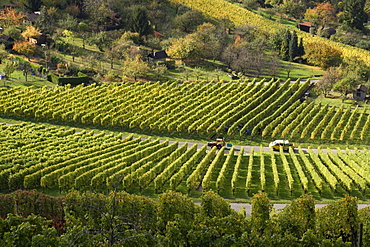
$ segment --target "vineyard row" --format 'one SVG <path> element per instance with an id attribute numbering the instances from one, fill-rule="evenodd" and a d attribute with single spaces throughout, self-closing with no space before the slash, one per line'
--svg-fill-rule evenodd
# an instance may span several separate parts
<path id="1" fill-rule="evenodd" d="M 218 151 L 215 147 L 210 149 L 205 145 L 200 148 L 196 145 L 180 145 L 176 142 L 153 140 L 143 140 L 139 138 L 105 135 L 104 132 L 97 134 L 52 128 L 34 124 L 2 125 L 0 133 L 1 147 L 0 183 L 3 189 L 59 188 L 64 191 L 71 189 L 104 191 L 117 188 L 136 193 L 147 191 L 158 193 L 170 189 L 192 194 L 198 190 L 214 190 L 226 197 L 246 197 L 261 190 L 277 197 L 284 194 L 295 197 L 305 193 L 312 193 L 319 197 L 330 197 L 349 194 L 364 197 L 368 196 L 367 189 L 370 183 L 369 164 L 370 153 L 367 151 L 351 150 L 320 150 L 314 152 L 311 148 L 306 151 L 299 148 L 297 152 L 263 152 L 263 149 L 253 150 L 248 154 L 241 150 L 231 149 L 226 152 L 225 147 Z"/>

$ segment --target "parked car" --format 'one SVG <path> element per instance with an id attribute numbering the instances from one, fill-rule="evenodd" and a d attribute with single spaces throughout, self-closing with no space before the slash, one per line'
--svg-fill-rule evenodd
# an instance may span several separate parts
<path id="1" fill-rule="evenodd" d="M 279 151 L 280 149 L 280 147 L 282 147 L 284 151 L 288 151 L 290 149 L 288 148 L 294 149 L 294 143 L 290 142 L 287 140 L 276 140 L 272 142 L 269 145 L 269 147 L 273 148 L 274 151 Z"/>

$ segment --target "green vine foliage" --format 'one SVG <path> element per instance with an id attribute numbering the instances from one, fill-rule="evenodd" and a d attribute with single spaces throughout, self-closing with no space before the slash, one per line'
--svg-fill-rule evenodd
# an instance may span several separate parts
<path id="1" fill-rule="evenodd" d="M 225 217 L 232 214 L 233 212 L 231 208 L 229 203 L 219 195 L 212 191 L 208 191 L 203 194 L 201 198 L 202 199 L 201 208 L 202 213 L 206 216 L 211 218 L 216 217 Z"/>
<path id="2" fill-rule="evenodd" d="M 262 235 L 267 227 L 270 225 L 270 214 L 272 207 L 268 198 L 268 197 L 267 193 L 263 192 L 260 191 L 259 193 L 254 195 L 252 199 L 252 218 L 251 220 L 253 225 L 253 229 L 258 232 Z"/>
<path id="3" fill-rule="evenodd" d="M 315 209 L 315 202 L 312 195 L 305 195 L 295 200 L 281 212 L 272 212 L 272 206 L 265 192 L 259 192 L 252 197 L 252 218 L 246 218 L 245 213 L 238 213 L 230 208 L 230 204 L 214 192 L 210 191 L 203 194 L 201 206 L 197 206 L 190 198 L 178 192 L 168 191 L 160 195 L 157 201 L 146 197 L 116 191 L 109 194 L 101 194 L 89 192 L 70 192 L 63 198 L 56 198 L 33 191 L 18 191 L 8 195 L 0 195 L 1 210 L 0 227 L 0 242 L 8 246 L 174 246 L 355 246 L 359 243 L 357 240 L 359 223 L 363 224 L 362 239 L 363 246 L 368 246 L 369 242 L 370 214 L 369 208 L 357 210 L 357 198 L 349 196 L 331 203 L 320 209 Z M 50 218 L 54 212 L 48 205 L 60 205 L 64 211 L 62 227 L 58 229 Z M 18 215 L 14 214 L 18 206 Z"/>

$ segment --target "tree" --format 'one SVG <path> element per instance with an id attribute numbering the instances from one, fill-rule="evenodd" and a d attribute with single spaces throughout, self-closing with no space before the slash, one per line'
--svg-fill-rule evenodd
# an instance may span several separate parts
<path id="1" fill-rule="evenodd" d="M 65 10 L 69 3 L 70 4 L 79 4 L 79 2 L 81 7 L 81 0 L 75 0 L 71 1 L 67 0 L 42 0 L 42 5 L 48 8 L 52 7 L 56 7 L 57 9 L 61 9 Z"/>
<path id="2" fill-rule="evenodd" d="M 368 207 L 358 210 L 358 219 L 363 226 L 363 236 L 362 240 L 363 246 L 369 246 L 370 244 L 370 234 L 369 230 L 370 222 L 370 208 Z"/>
<path id="3" fill-rule="evenodd" d="M 33 26 L 27 26 L 25 31 L 20 34 L 28 41 L 31 38 L 37 39 L 38 38 L 42 35 L 41 34 L 40 30 L 39 30 Z"/>
<path id="4" fill-rule="evenodd" d="M 222 218 L 232 214 L 233 212 L 231 208 L 229 203 L 219 195 L 212 191 L 208 191 L 204 193 L 203 194 L 201 198 L 202 199 L 201 206 L 201 212 L 207 217 L 213 218 L 214 217 Z"/>
<path id="5" fill-rule="evenodd" d="M 306 19 L 312 22 L 315 26 L 319 27 L 323 30 L 326 26 L 327 24 L 336 20 L 336 15 L 334 6 L 329 2 L 326 2 L 322 3 L 317 3 L 315 8 L 308 8 L 306 11 L 305 15 L 305 19 Z"/>
<path id="6" fill-rule="evenodd" d="M 157 80 L 161 80 L 168 72 L 168 70 L 166 66 L 167 65 L 161 64 L 155 64 L 155 65 L 152 69 L 152 73 L 153 71 L 154 76 Z"/>
<path id="7" fill-rule="evenodd" d="M 343 78 L 336 82 L 333 89 L 340 92 L 341 94 L 342 101 L 344 101 L 347 97 L 348 94 L 352 92 L 357 84 L 356 79 L 357 76 L 355 72 L 351 71 L 349 71 Z"/>
<path id="8" fill-rule="evenodd" d="M 292 36 L 290 31 L 288 30 L 286 30 L 285 36 L 282 40 L 281 45 L 279 52 L 281 59 L 286 61 L 290 59 L 289 53 L 290 51 L 290 43 L 292 40 Z"/>
<path id="9" fill-rule="evenodd" d="M 25 17 L 25 13 L 24 15 L 22 11 L 19 12 L 14 9 L 10 8 L 8 8 L 0 12 L 0 23 L 1 27 L 6 28 L 10 27 L 19 26 L 23 24 L 23 20 Z"/>
<path id="10" fill-rule="evenodd" d="M 219 69 L 215 69 L 213 72 L 213 73 L 216 77 L 218 82 L 219 80 L 220 82 L 220 77 L 225 74 L 224 73 L 221 69 L 217 68 Z"/>
<path id="11" fill-rule="evenodd" d="M 149 246 L 154 245 L 151 233 L 155 231 L 156 227 L 157 209 L 156 204 L 150 199 L 141 196 L 131 195 L 125 192 L 118 192 L 114 191 L 107 196 L 101 194 L 88 192 L 84 193 L 75 192 L 69 193 L 66 197 L 66 206 L 67 218 L 71 225 L 66 231 L 64 241 L 67 242 L 66 246 L 82 245 L 83 246 L 100 246 L 104 245 L 111 246 L 128 246 L 132 245 L 141 246 Z"/>
<path id="12" fill-rule="evenodd" d="M 162 230 L 166 226 L 168 222 L 172 221 L 177 220 L 178 216 L 179 216 L 190 224 L 194 219 L 195 214 L 199 212 L 198 210 L 198 206 L 195 205 L 193 201 L 186 196 L 178 192 L 170 191 L 166 191 L 168 192 L 163 193 L 158 196 L 159 201 L 158 202 L 158 209 L 159 225 Z"/>
<path id="13" fill-rule="evenodd" d="M 279 5 L 278 9 L 280 13 L 283 13 L 289 16 L 291 16 L 297 19 L 302 19 L 307 8 L 307 6 L 302 2 L 304 1 L 289 0 L 285 0 Z"/>
<path id="14" fill-rule="evenodd" d="M 281 59 L 287 61 L 293 61 L 304 54 L 303 49 L 303 42 L 301 38 L 298 43 L 298 37 L 295 31 L 292 32 L 288 30 L 284 29 L 272 34 L 269 38 L 269 43 L 273 49 L 278 51 L 278 53 Z"/>
<path id="15" fill-rule="evenodd" d="M 85 45 L 87 36 L 87 32 L 89 29 L 89 25 L 84 22 L 79 22 L 77 26 L 79 31 L 80 36 L 81 34 L 83 44 L 82 44 L 84 49 L 85 49 Z"/>
<path id="16" fill-rule="evenodd" d="M 19 7 L 25 10 L 27 11 L 25 12 L 32 12 L 40 10 L 41 4 L 42 4 L 42 0 L 18 0 L 17 3 Z"/>
<path id="17" fill-rule="evenodd" d="M 16 70 L 16 64 L 12 61 L 6 60 L 3 66 L 3 72 L 6 77 L 6 78 L 10 78 L 12 73 Z M 5 85 L 5 79 L 4 81 L 4 87 Z"/>
<path id="18" fill-rule="evenodd" d="M 104 54 L 105 56 L 110 62 L 111 69 L 113 69 L 114 61 L 122 58 L 125 56 L 133 56 L 138 53 L 131 51 L 132 52 L 130 55 L 130 48 L 131 48 L 135 45 L 131 42 L 133 41 L 125 41 L 121 39 L 116 41 L 112 44 L 112 45 L 106 48 L 105 47 Z"/>
<path id="19" fill-rule="evenodd" d="M 77 52 L 77 48 L 74 41 L 75 41 L 75 37 L 74 32 L 73 32 L 69 30 L 65 30 L 62 32 L 67 41 L 68 45 L 68 49 L 72 56 L 72 60 L 74 63 L 75 56 Z"/>
<path id="20" fill-rule="evenodd" d="M 33 55 L 36 49 L 36 44 L 24 41 L 19 41 L 15 43 L 14 42 L 13 49 L 14 50 L 20 53 L 25 55 L 28 59 L 29 60 L 30 60 L 30 56 Z"/>
<path id="21" fill-rule="evenodd" d="M 3 244 L 6 246 L 46 246 L 55 247 L 59 246 L 59 237 L 57 236 L 57 232 L 55 228 L 49 226 L 51 222 L 50 220 L 45 220 L 44 217 L 36 215 L 30 215 L 26 217 L 20 215 L 8 214 L 5 220 L 0 219 L 0 223 L 2 227 L 2 235 L 1 239 Z"/>
<path id="22" fill-rule="evenodd" d="M 287 72 L 287 78 L 290 78 L 290 74 L 291 72 L 294 68 L 294 64 L 290 62 L 288 62 L 284 64 L 283 66 L 284 70 Z"/>
<path id="23" fill-rule="evenodd" d="M 20 41 L 25 39 L 24 38 L 21 34 L 22 33 L 21 29 L 15 26 L 11 26 L 13 27 L 10 27 L 6 29 L 5 28 L 4 34 L 9 36 L 16 41 Z"/>
<path id="24" fill-rule="evenodd" d="M 325 69 L 330 67 L 333 66 L 338 66 L 342 61 L 342 53 L 341 51 L 334 48 L 329 45 L 324 43 L 313 42 L 311 43 L 307 43 L 305 46 L 305 53 L 304 58 L 306 58 L 309 63 L 320 67 Z"/>
<path id="25" fill-rule="evenodd" d="M 129 20 L 128 26 L 130 30 L 130 31 L 138 33 L 142 36 L 148 35 L 153 33 L 153 29 L 149 21 L 148 16 L 147 10 L 143 7 L 136 5 L 132 10 L 131 16 Z"/>
<path id="26" fill-rule="evenodd" d="M 133 58 L 129 57 L 124 61 L 122 71 L 124 76 L 129 77 L 133 77 L 135 81 L 136 81 L 138 77 L 144 76 L 148 73 L 150 69 L 147 63 L 142 60 L 140 56 L 141 55 L 135 55 Z"/>
<path id="27" fill-rule="evenodd" d="M 110 38 L 108 36 L 106 32 L 101 31 L 101 32 L 91 34 L 93 35 L 89 37 L 89 42 L 96 45 L 101 52 L 104 52 L 104 49 L 110 46 L 111 42 L 112 42 Z"/>
<path id="28" fill-rule="evenodd" d="M 260 191 L 260 192 L 254 195 L 252 199 L 252 218 L 253 228 L 262 236 L 265 230 L 268 226 L 270 223 L 270 212 L 272 208 L 272 206 L 269 201 L 268 197 L 266 193 Z"/>
<path id="29" fill-rule="evenodd" d="M 180 60 L 193 59 L 200 59 L 202 54 L 201 50 L 200 50 L 197 42 L 196 39 L 194 39 L 192 35 L 187 35 L 185 37 L 173 40 L 171 46 L 167 48 L 167 54 L 172 58 Z"/>
<path id="30" fill-rule="evenodd" d="M 318 81 L 315 85 L 315 89 L 319 94 L 323 93 L 325 98 L 331 89 L 332 90 L 335 84 L 336 83 L 341 79 L 341 75 L 339 69 L 335 67 L 329 67 L 324 74 L 321 80 Z"/>
<path id="31" fill-rule="evenodd" d="M 0 44 L 0 64 L 2 64 L 2 61 L 8 57 L 9 55 L 10 54 L 6 51 L 5 46 L 4 44 Z"/>
<path id="32" fill-rule="evenodd" d="M 84 5 L 82 9 L 87 13 L 92 21 L 95 25 L 102 25 L 106 24 L 107 17 L 111 16 L 114 12 L 111 8 L 110 3 L 112 1 L 98 0 L 84 0 L 83 3 Z"/>
<path id="33" fill-rule="evenodd" d="M 173 19 L 174 26 L 180 29 L 181 31 L 189 33 L 190 32 L 196 29 L 196 27 L 204 22 L 204 18 L 202 13 L 200 11 L 194 10 L 190 10 L 181 15 L 176 16 L 174 20 Z"/>
<path id="34" fill-rule="evenodd" d="M 67 29 L 65 30 L 75 31 L 79 30 L 78 27 L 78 20 L 74 17 L 68 14 L 67 15 L 67 16 L 63 18 L 58 20 L 58 24 L 61 29 Z"/>
<path id="35" fill-rule="evenodd" d="M 293 31 L 291 38 L 289 42 L 289 49 L 288 53 L 289 61 L 292 62 L 299 54 L 298 49 L 298 37 L 296 33 L 296 31 Z"/>
<path id="36" fill-rule="evenodd" d="M 251 74 L 257 76 L 261 75 L 264 70 L 269 69 L 270 65 L 274 58 L 264 53 L 264 49 L 263 44 L 259 45 L 255 45 L 251 46 L 252 43 L 243 42 L 236 46 L 230 45 L 226 48 L 221 56 L 222 57 L 222 61 L 229 65 L 230 65 L 231 69 L 236 71 L 241 72 L 246 75 Z"/>
<path id="37" fill-rule="evenodd" d="M 344 1 L 341 1 L 339 5 L 341 10 L 341 12 L 337 15 L 339 16 L 339 20 L 344 24 L 352 28 L 357 28 L 355 29 L 363 30 L 364 28 L 364 23 L 368 20 L 368 16 L 364 9 L 365 7 L 366 0 L 348 0 Z"/>
<path id="38" fill-rule="evenodd" d="M 282 66 L 282 65 L 278 57 L 279 56 L 272 56 L 270 61 L 269 64 L 269 75 L 273 77 L 274 77 L 278 74 L 279 70 Z"/>
<path id="39" fill-rule="evenodd" d="M 195 205 L 193 201 L 182 194 L 177 192 L 172 191 L 168 191 L 158 196 L 158 226 L 159 230 L 162 234 L 166 236 L 165 242 L 168 242 L 167 246 L 191 246 L 188 242 L 188 233 L 192 227 L 196 217 L 199 212 L 199 207 Z"/>
<path id="40" fill-rule="evenodd" d="M 21 61 L 19 62 L 18 63 L 18 69 L 21 70 L 25 78 L 26 83 L 28 81 L 28 77 L 29 73 L 33 72 L 33 70 L 30 64 L 31 63 Z"/>
<path id="41" fill-rule="evenodd" d="M 193 74 L 196 78 L 197 82 L 204 74 L 204 70 L 200 67 L 197 67 L 193 68 Z"/>
<path id="42" fill-rule="evenodd" d="M 214 60 L 219 57 L 223 49 L 226 45 L 227 41 L 227 36 L 225 32 L 220 30 L 219 28 L 214 25 L 210 23 L 204 23 L 198 26 L 196 32 L 189 36 L 196 41 L 198 48 L 199 52 L 201 52 L 201 56 L 205 58 L 213 59 Z"/>
<path id="43" fill-rule="evenodd" d="M 229 67 L 231 67 L 234 60 L 237 58 L 236 47 L 232 45 L 228 45 L 223 51 L 221 55 L 221 61 L 222 61 Z"/>
<path id="44" fill-rule="evenodd" d="M 343 242 L 352 242 L 352 246 L 355 246 L 356 238 L 357 234 L 358 220 L 357 198 L 354 197 L 347 196 L 330 204 L 318 210 L 316 215 L 317 217 L 316 229 L 319 236 L 323 236 L 330 239 L 336 239 L 341 237 Z"/>
<path id="45" fill-rule="evenodd" d="M 57 27 L 56 26 L 57 20 L 60 18 L 58 9 L 54 7 L 47 8 L 43 5 L 40 10 L 41 13 L 35 24 L 37 28 L 39 28 L 45 34 L 47 34 L 52 35 L 55 31 Z"/>
<path id="46" fill-rule="evenodd" d="M 340 73 L 340 78 L 334 85 L 334 89 L 341 93 L 342 100 L 346 99 L 347 95 L 353 91 L 358 84 L 364 84 L 368 82 L 370 78 L 370 68 L 364 64 L 361 60 L 354 58 L 356 59 L 346 61 L 346 63 L 341 65 L 338 69 Z"/>
<path id="47" fill-rule="evenodd" d="M 295 200 L 293 200 L 291 204 L 287 206 L 277 215 L 278 219 L 277 220 L 277 224 L 283 235 L 290 234 L 294 235 L 296 238 L 301 239 L 304 234 L 307 230 L 314 230 L 315 224 L 315 201 L 312 195 L 306 194 Z"/>
<path id="48" fill-rule="evenodd" d="M 260 7 L 260 5 L 259 0 L 243 0 L 243 6 L 248 9 L 258 9 L 256 8 Z"/>

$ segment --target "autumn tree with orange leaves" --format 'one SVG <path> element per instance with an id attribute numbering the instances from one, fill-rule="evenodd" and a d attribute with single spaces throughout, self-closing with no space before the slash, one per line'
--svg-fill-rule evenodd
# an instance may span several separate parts
<path id="1" fill-rule="evenodd" d="M 14 42 L 13 49 L 14 50 L 24 55 L 30 60 L 30 55 L 31 57 L 34 53 L 36 49 L 36 44 L 29 42 L 23 41 L 19 41 L 15 43 Z"/>
<path id="2" fill-rule="evenodd" d="M 323 30 L 326 26 L 328 24 L 336 20 L 337 19 L 334 5 L 328 2 L 324 2 L 326 3 L 317 3 L 315 8 L 308 8 L 306 11 L 305 15 L 305 19 L 310 21 L 317 27 L 321 27 L 319 28 Z"/>
<path id="3" fill-rule="evenodd" d="M 24 12 L 19 12 L 13 9 L 9 8 L 0 11 L 0 23 L 1 27 L 6 28 L 12 26 L 19 26 L 23 24 L 23 20 L 25 17 L 26 16 L 22 13 Z"/>

